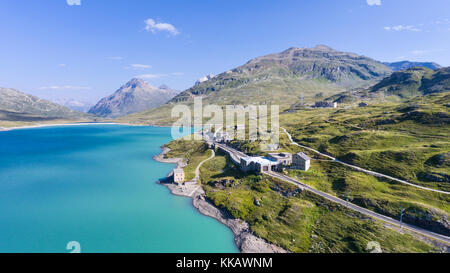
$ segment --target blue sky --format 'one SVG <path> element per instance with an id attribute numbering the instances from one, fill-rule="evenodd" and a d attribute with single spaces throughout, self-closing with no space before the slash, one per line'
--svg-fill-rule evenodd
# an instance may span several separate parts
<path id="1" fill-rule="evenodd" d="M 133 77 L 140 76 L 157 87 L 164 83 L 176 89 L 183 90 L 193 85 L 196 79 L 209 73 L 217 74 L 243 64 L 254 57 L 282 51 L 290 47 L 311 47 L 321 43 L 339 50 L 354 52 L 382 61 L 412 60 L 417 61 L 434 61 L 445 66 L 450 66 L 450 1 L 446 0 L 326 0 L 229 0 L 225 1 L 203 0 L 2 0 L 0 4 L 0 86 L 14 88 L 46 98 L 67 97 L 94 102 L 112 92 Z"/>

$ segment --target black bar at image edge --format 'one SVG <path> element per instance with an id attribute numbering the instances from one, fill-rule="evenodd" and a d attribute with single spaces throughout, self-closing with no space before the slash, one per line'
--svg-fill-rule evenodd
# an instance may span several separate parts
<path id="1" fill-rule="evenodd" d="M 53 262 L 73 264 L 82 268 L 84 263 L 95 266 L 99 266 L 103 269 L 114 268 L 119 265 L 140 265 L 149 268 L 160 268 L 164 271 L 175 272 L 280 272 L 280 270 L 305 269 L 310 266 L 318 269 L 325 268 L 344 269 L 351 265 L 353 270 L 362 271 L 369 270 L 385 270 L 388 264 L 391 269 L 396 268 L 400 269 L 413 268 L 422 263 L 440 265 L 445 268 L 450 256 L 446 254 L 0 254 L 0 260 L 2 264 L 12 263 L 19 266 L 26 265 L 28 260 L 34 266 L 41 264 L 48 266 L 49 260 Z"/>

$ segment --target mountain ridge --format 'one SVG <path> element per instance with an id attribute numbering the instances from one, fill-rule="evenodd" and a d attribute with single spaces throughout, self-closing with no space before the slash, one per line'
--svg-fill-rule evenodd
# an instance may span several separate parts
<path id="1" fill-rule="evenodd" d="M 369 81 L 380 79 L 390 74 L 391 70 L 383 64 L 370 58 L 353 53 L 337 51 L 327 46 L 319 45 L 313 48 L 300 48 L 292 47 L 279 53 L 270 54 L 251 59 L 245 64 L 215 76 L 203 82 L 197 84 L 174 97 L 170 102 L 176 102 L 185 101 L 194 96 L 205 95 L 225 89 L 235 89 L 246 85 L 253 84 L 257 85 L 268 81 L 280 79 L 294 81 L 292 85 L 300 85 L 296 81 L 310 81 L 314 82 L 323 81 L 324 85 L 329 84 L 333 84 L 343 88 L 365 86 Z"/>
<path id="2" fill-rule="evenodd" d="M 327 99 L 333 101 L 342 103 L 357 100 L 385 99 L 396 100 L 408 99 L 420 96 L 425 96 L 430 94 L 450 92 L 450 67 L 445 67 L 434 70 L 422 67 L 413 67 L 405 70 L 393 72 L 390 76 L 383 79 L 383 80 L 367 89 L 352 91 L 347 91 L 333 96 Z"/>
<path id="3" fill-rule="evenodd" d="M 270 104 L 277 104 L 282 109 L 288 107 L 301 96 L 306 100 L 314 100 L 318 98 L 324 98 L 355 88 L 367 88 L 371 86 L 392 73 L 391 69 L 379 62 L 370 58 L 353 53 L 335 50 L 327 46 L 319 45 L 313 48 L 300 48 L 292 47 L 278 53 L 270 54 L 251 59 L 244 64 L 235 68 L 221 73 L 203 82 L 196 84 L 175 96 L 167 103 L 157 108 L 127 116 L 121 119 L 126 122 L 150 123 L 157 125 L 165 125 L 170 124 L 174 121 L 170 116 L 172 105 L 179 104 L 192 105 L 194 97 L 203 97 L 204 104 L 229 105 Z"/>
<path id="4" fill-rule="evenodd" d="M 434 70 L 441 68 L 442 68 L 442 66 L 434 62 L 418 62 L 410 61 L 404 60 L 406 61 L 390 62 L 383 62 L 386 66 L 390 67 L 394 72 L 402 70 L 406 70 L 413 67 L 423 67 L 428 68 Z"/>
<path id="5" fill-rule="evenodd" d="M 48 100 L 42 99 L 38 97 L 24 93 L 16 89 L 10 88 L 0 88 L 0 110 L 7 112 L 15 113 L 20 114 L 27 114 L 40 116 L 44 117 L 59 118 L 72 118 L 85 117 L 86 115 L 80 112 L 75 111 Z"/>
<path id="6" fill-rule="evenodd" d="M 153 86 L 149 83 L 139 78 L 133 78 L 122 86 L 111 95 L 103 98 L 87 112 L 102 117 L 115 118 L 141 111 L 142 111 L 157 107 L 167 102 L 178 93 L 176 90 L 170 89 L 166 84 L 158 88 Z"/>

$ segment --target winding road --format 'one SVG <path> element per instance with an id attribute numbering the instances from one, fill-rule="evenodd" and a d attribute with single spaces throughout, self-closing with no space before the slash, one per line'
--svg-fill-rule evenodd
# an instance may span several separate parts
<path id="1" fill-rule="evenodd" d="M 318 195 L 330 201 L 341 205 L 358 212 L 362 214 L 397 227 L 405 229 L 423 236 L 431 238 L 445 243 L 450 246 L 450 237 L 432 232 L 409 224 L 403 223 L 399 221 L 389 217 L 374 212 L 362 207 L 353 204 L 337 197 L 318 190 L 313 188 L 290 177 L 280 173 L 272 172 L 264 172 L 263 174 L 276 178 L 295 185 L 302 189 L 302 190 L 306 190 Z M 240 158 L 248 156 L 247 155 L 239 151 L 224 144 L 215 143 L 216 147 L 217 147 L 226 152 L 227 152 L 234 163 L 239 165 Z M 330 156 L 324 155 L 330 158 Z M 308 148 L 312 150 L 314 149 Z"/>
<path id="2" fill-rule="evenodd" d="M 291 135 L 285 128 L 281 127 L 280 128 L 285 132 L 289 139 L 291 143 L 292 144 L 308 150 L 327 158 L 332 160 L 335 162 L 343 165 L 357 170 L 376 177 L 380 177 L 395 181 L 404 184 L 417 188 L 424 190 L 429 191 L 445 194 L 450 194 L 450 192 L 443 191 L 435 189 L 424 187 L 413 183 L 380 173 L 372 171 L 353 165 L 343 162 L 333 157 L 326 154 L 320 152 L 312 148 L 299 144 L 293 140 L 292 136 Z"/>
<path id="3" fill-rule="evenodd" d="M 404 223 L 400 223 L 400 221 L 394 219 L 374 212 L 364 208 L 358 206 L 339 198 L 334 196 L 315 189 L 292 178 L 279 173 L 271 172 L 264 172 L 264 174 L 271 176 L 292 184 L 296 185 L 303 190 L 307 190 L 328 200 L 332 202 L 337 203 L 350 209 L 370 217 L 407 230 L 444 242 L 450 245 L 450 237 L 435 233 L 418 227 Z"/>

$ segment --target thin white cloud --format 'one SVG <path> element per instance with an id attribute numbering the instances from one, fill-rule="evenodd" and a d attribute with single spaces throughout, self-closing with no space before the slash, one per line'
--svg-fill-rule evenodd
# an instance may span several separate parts
<path id="1" fill-rule="evenodd" d="M 130 68 L 137 70 L 142 69 L 148 69 L 152 67 L 151 65 L 143 64 L 132 64 L 131 63 Z"/>
<path id="2" fill-rule="evenodd" d="M 173 76 L 180 76 L 184 75 L 183 73 L 179 72 L 173 72 L 175 73 L 166 74 L 168 73 L 154 74 L 146 74 L 138 75 L 137 78 L 148 79 L 155 79 L 164 77 Z"/>
<path id="3" fill-rule="evenodd" d="M 407 57 L 405 56 L 400 56 L 398 57 L 397 57 L 394 59 L 398 61 L 407 59 Z"/>
<path id="4" fill-rule="evenodd" d="M 172 25 L 172 24 L 160 22 L 156 22 L 154 19 L 148 18 L 150 19 L 145 20 L 145 29 L 146 31 L 154 33 L 164 31 L 168 32 L 172 35 L 175 36 L 181 33 Z"/>
<path id="5" fill-rule="evenodd" d="M 366 0 L 367 4 L 370 6 L 375 6 L 373 5 L 380 6 L 381 4 L 381 0 Z"/>
<path id="6" fill-rule="evenodd" d="M 67 4 L 71 6 L 77 5 L 75 6 L 81 6 L 81 0 L 66 0 Z"/>
<path id="7" fill-rule="evenodd" d="M 146 79 L 155 79 L 159 78 L 166 77 L 169 75 L 167 74 L 144 74 L 136 76 L 139 78 Z"/>
<path id="8" fill-rule="evenodd" d="M 410 52 L 412 55 L 422 55 L 432 52 L 429 50 L 414 50 Z"/>
<path id="9" fill-rule="evenodd" d="M 67 64 L 61 63 L 62 64 L 58 64 L 58 66 L 63 68 L 67 67 Z"/>
<path id="10" fill-rule="evenodd" d="M 411 31 L 416 32 L 421 31 L 420 29 L 412 25 L 398 25 L 394 26 L 387 26 L 383 28 L 387 31 Z"/>
<path id="11" fill-rule="evenodd" d="M 434 49 L 430 50 L 414 50 L 410 51 L 410 54 L 417 56 L 425 55 L 439 52 L 444 52 L 448 50 L 445 49 Z"/>
<path id="12" fill-rule="evenodd" d="M 122 60 L 125 58 L 118 56 L 113 56 L 111 57 L 107 57 L 107 59 L 112 60 Z"/>
<path id="13" fill-rule="evenodd" d="M 92 87 L 82 86 L 64 85 L 61 86 L 57 85 L 53 85 L 51 86 L 46 86 L 38 88 L 40 90 L 88 90 L 92 89 Z"/>

